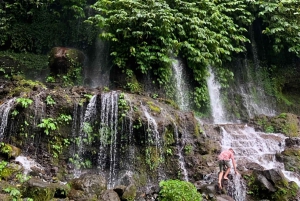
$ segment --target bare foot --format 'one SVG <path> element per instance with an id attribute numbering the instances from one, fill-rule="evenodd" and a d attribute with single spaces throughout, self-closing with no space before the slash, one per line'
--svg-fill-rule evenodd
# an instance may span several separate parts
<path id="1" fill-rule="evenodd" d="M 222 187 L 221 183 L 218 182 L 219 188 L 222 189 Z"/>
<path id="2" fill-rule="evenodd" d="M 222 179 L 227 180 L 228 180 L 228 177 L 225 177 Z"/>

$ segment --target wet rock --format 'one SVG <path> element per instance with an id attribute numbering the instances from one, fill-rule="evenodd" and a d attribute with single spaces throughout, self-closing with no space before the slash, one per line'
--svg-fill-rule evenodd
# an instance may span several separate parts
<path id="1" fill-rule="evenodd" d="M 234 199 L 227 195 L 222 194 L 222 195 L 217 196 L 216 199 L 218 201 L 234 201 Z"/>
<path id="2" fill-rule="evenodd" d="M 101 199 L 98 200 L 105 201 L 119 201 L 121 200 L 118 195 L 114 190 L 110 189 L 106 190 L 101 196 Z"/>
<path id="3" fill-rule="evenodd" d="M 18 157 L 21 153 L 21 149 L 19 149 L 19 148 L 9 144 L 1 143 L 0 144 L 0 154 L 4 156 L 8 159 L 14 158 Z"/>
<path id="4" fill-rule="evenodd" d="M 45 182 L 40 179 L 32 177 L 31 179 L 27 181 L 25 185 L 23 187 L 24 197 L 29 197 L 33 199 L 35 201 L 47 201 L 51 200 L 57 196 L 58 197 L 63 196 L 61 195 L 66 195 L 69 190 L 68 186 L 62 184 L 56 183 L 57 184 Z"/>
<path id="5" fill-rule="evenodd" d="M 114 188 L 113 190 L 119 195 L 120 198 L 122 196 L 126 188 L 127 187 L 123 185 L 120 185 L 115 187 Z"/>
<path id="6" fill-rule="evenodd" d="M 285 143 L 286 147 L 299 146 L 300 146 L 300 138 L 294 137 L 290 137 L 285 139 Z"/>
<path id="7" fill-rule="evenodd" d="M 92 198 L 93 197 L 97 197 L 101 195 L 106 189 L 107 183 L 105 179 L 105 178 L 100 175 L 94 174 L 83 174 L 78 178 L 74 179 L 70 182 L 72 189 L 72 190 L 68 195 L 69 199 L 80 200 L 87 200 Z"/>
<path id="8" fill-rule="evenodd" d="M 133 184 L 132 184 L 128 186 L 127 186 L 122 196 L 122 201 L 123 199 L 126 200 L 134 200 L 136 196 L 137 187 Z"/>

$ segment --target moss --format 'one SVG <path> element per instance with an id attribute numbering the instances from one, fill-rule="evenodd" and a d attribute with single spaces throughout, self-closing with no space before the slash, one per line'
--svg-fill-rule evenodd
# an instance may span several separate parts
<path id="1" fill-rule="evenodd" d="M 7 179 L 13 178 L 15 174 L 21 170 L 21 166 L 20 166 L 16 164 L 10 163 L 7 165 L 2 169 L 1 168 L 0 175 L 0 179 L 9 180 Z"/>
<path id="2" fill-rule="evenodd" d="M 125 190 L 123 195 L 122 196 L 122 201 L 123 199 L 129 201 L 134 201 L 136 196 L 136 193 L 137 189 L 135 185 L 129 185 Z"/>
<path id="3" fill-rule="evenodd" d="M 173 137 L 175 137 L 171 126 L 169 126 L 165 128 L 163 135 L 163 140 L 165 145 L 168 146 L 166 145 L 170 145 L 174 143 L 175 143 L 175 138 Z"/>
<path id="4" fill-rule="evenodd" d="M 147 103 L 149 107 L 152 112 L 161 113 L 161 111 L 160 107 L 156 106 L 153 102 L 149 101 Z"/>

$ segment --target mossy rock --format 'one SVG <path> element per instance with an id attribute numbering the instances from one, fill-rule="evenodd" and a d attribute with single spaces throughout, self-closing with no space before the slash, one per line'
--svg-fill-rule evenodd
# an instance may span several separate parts
<path id="1" fill-rule="evenodd" d="M 16 174 L 22 170 L 22 166 L 14 163 L 9 163 L 1 170 L 0 171 L 0 179 L 9 180 L 7 179 L 12 179 Z"/>
<path id="2" fill-rule="evenodd" d="M 21 153 L 21 149 L 18 148 L 12 145 L 3 143 L 0 143 L 0 154 L 7 158 L 7 159 L 14 158 L 18 157 Z"/>
<path id="3" fill-rule="evenodd" d="M 287 148 L 282 152 L 280 157 L 281 157 L 284 164 L 286 170 L 292 171 L 300 173 L 300 149 L 295 147 L 290 147 L 292 148 Z"/>
<path id="4" fill-rule="evenodd" d="M 299 125 L 299 123 L 298 116 L 290 113 L 281 113 L 280 115 L 276 116 L 271 119 L 271 123 L 273 126 L 275 131 L 281 133 L 282 133 L 289 137 L 299 137 L 299 131 L 300 129 L 298 125 Z"/>
<path id="5" fill-rule="evenodd" d="M 246 179 L 248 188 L 248 192 L 251 192 L 253 198 L 266 199 L 274 201 L 285 201 L 294 200 L 294 199 L 297 195 L 299 189 L 298 185 L 294 182 L 289 182 L 285 177 L 281 171 L 277 169 L 269 169 L 271 170 L 267 170 L 261 171 L 257 170 L 253 171 L 253 174 L 248 175 L 244 175 L 245 179 Z"/>
<path id="6" fill-rule="evenodd" d="M 290 113 L 282 113 L 274 117 L 270 117 L 263 115 L 258 116 L 253 119 L 255 125 L 261 130 L 265 132 L 272 133 L 282 133 L 289 137 L 299 137 L 300 135 L 300 130 L 298 116 Z"/>
<path id="7" fill-rule="evenodd" d="M 160 114 L 161 112 L 161 108 L 155 105 L 153 102 L 149 101 L 147 103 L 149 107 L 152 112 Z"/>
<path id="8" fill-rule="evenodd" d="M 31 178 L 24 186 L 23 193 L 23 197 L 29 197 L 33 199 L 35 201 L 48 201 L 52 200 L 55 196 L 56 194 L 63 195 L 67 195 L 70 189 L 69 190 L 69 186 L 56 183 L 48 183 L 36 178 Z"/>
<path id="9" fill-rule="evenodd" d="M 122 196 L 122 200 L 129 201 L 134 201 L 136 196 L 137 187 L 133 184 L 132 184 L 128 186 L 127 186 Z"/>

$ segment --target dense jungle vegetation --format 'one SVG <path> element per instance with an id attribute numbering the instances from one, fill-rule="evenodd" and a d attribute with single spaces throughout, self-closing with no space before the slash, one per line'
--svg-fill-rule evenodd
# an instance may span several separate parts
<path id="1" fill-rule="evenodd" d="M 114 67 L 119 69 L 127 78 L 127 85 L 124 87 L 132 92 L 138 92 L 141 88 L 135 78 L 145 74 L 150 74 L 157 86 L 166 87 L 170 80 L 172 58 L 178 56 L 183 58 L 192 77 L 191 81 L 194 87 L 192 95 L 196 108 L 206 108 L 209 101 L 206 84 L 207 66 L 212 64 L 216 69 L 219 80 L 224 87 L 228 86 L 228 82 L 233 79 L 233 73 L 223 65 L 248 50 L 250 41 L 249 31 L 254 24 L 259 24 L 257 33 L 267 48 L 265 57 L 267 74 L 272 81 L 272 87 L 275 95 L 280 96 L 285 80 L 282 76 L 282 72 L 289 76 L 295 73 L 295 68 L 287 71 L 284 62 L 291 62 L 291 60 L 277 58 L 300 58 L 300 2 L 296 0 L 266 0 L 262 1 L 248 0 L 112 0 L 87 1 L 83 0 L 41 0 L 37 1 L 29 0 L 4 1 L 0 1 L 0 31 L 0 50 L 22 53 L 47 54 L 52 47 L 59 46 L 74 47 L 87 52 L 100 33 L 101 39 L 109 41 L 110 47 L 110 54 L 113 60 Z"/>

